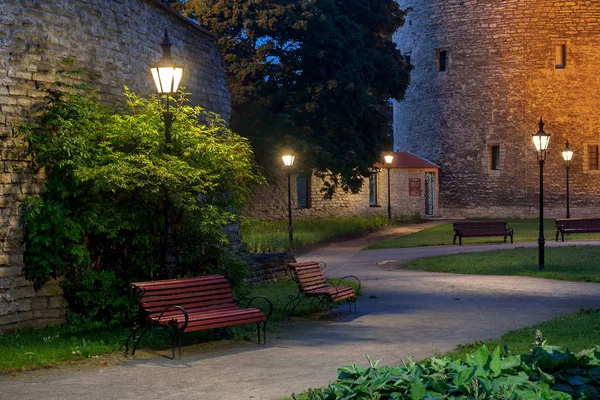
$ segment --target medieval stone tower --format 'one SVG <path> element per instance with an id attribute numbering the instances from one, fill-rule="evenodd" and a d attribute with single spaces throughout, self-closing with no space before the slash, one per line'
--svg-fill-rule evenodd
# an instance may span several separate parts
<path id="1" fill-rule="evenodd" d="M 395 34 L 395 42 L 413 66 L 412 81 L 404 100 L 394 105 L 394 147 L 396 151 L 410 151 L 440 165 L 440 208 L 444 216 L 507 216 L 537 217 L 539 196 L 539 167 L 531 137 L 538 129 L 537 121 L 542 115 L 546 123 L 545 130 L 551 137 L 544 172 L 546 216 L 564 218 L 566 206 L 566 167 L 561 154 L 567 139 L 574 154 L 570 171 L 571 217 L 598 216 L 600 212 L 600 2 L 596 0 L 398 0 L 402 8 L 412 8 L 403 27 Z"/>

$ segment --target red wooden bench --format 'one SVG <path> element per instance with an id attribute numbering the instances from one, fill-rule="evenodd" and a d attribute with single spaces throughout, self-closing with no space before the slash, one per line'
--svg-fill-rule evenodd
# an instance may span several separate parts
<path id="1" fill-rule="evenodd" d="M 134 326 L 126 342 L 126 354 L 129 350 L 129 341 L 134 337 L 133 355 L 143 335 L 150 329 L 157 326 L 167 329 L 171 335 L 173 356 L 175 356 L 175 344 L 179 346 L 179 355 L 181 359 L 181 336 L 185 332 L 223 328 L 235 325 L 251 323 L 256 323 L 258 331 L 258 343 L 261 343 L 261 327 L 263 332 L 263 343 L 266 343 L 266 324 L 272 312 L 272 302 L 262 295 L 251 299 L 246 308 L 240 308 L 232 295 L 229 284 L 224 276 L 216 275 L 192 278 L 175 279 L 133 283 L 129 285 L 139 294 L 141 318 Z M 269 308 L 267 315 L 260 308 L 249 308 L 253 301 L 258 298 L 265 300 Z"/>
<path id="2" fill-rule="evenodd" d="M 288 272 L 291 278 L 297 285 L 299 290 L 298 295 L 290 300 L 284 309 L 284 315 L 288 315 L 288 320 L 293 314 L 297 306 L 305 299 L 316 300 L 323 310 L 330 310 L 334 303 L 345 300 L 348 301 L 351 313 L 356 311 L 356 294 L 354 290 L 351 286 L 332 286 L 327 283 L 322 269 L 326 267 L 326 264 L 322 262 L 310 261 L 311 262 L 291 263 L 288 264 Z M 360 280 L 354 276 L 346 276 L 339 279 L 339 282 L 347 278 L 351 278 L 357 281 L 360 289 Z M 288 307 L 292 307 L 290 311 L 287 311 Z"/>
<path id="3" fill-rule="evenodd" d="M 559 233 L 561 234 L 561 238 L 564 243 L 564 233 L 568 234 L 575 233 L 596 233 L 600 232 L 600 218 L 570 218 L 568 219 L 556 219 L 555 223 L 556 227 L 556 237 L 555 239 L 557 242 Z"/>
<path id="4" fill-rule="evenodd" d="M 509 236 L 512 244 L 513 242 L 513 235 L 514 233 L 513 228 L 508 228 L 506 221 L 461 221 L 453 223 L 454 233 L 453 244 L 457 243 L 455 238 L 459 237 L 459 245 L 462 245 L 462 237 L 476 237 L 499 236 L 504 236 L 504 244 Z"/>

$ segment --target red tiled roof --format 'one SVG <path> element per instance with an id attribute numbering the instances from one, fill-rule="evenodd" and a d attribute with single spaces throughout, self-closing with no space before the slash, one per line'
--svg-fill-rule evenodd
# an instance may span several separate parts
<path id="1" fill-rule="evenodd" d="M 408 169 L 439 168 L 439 166 L 423 158 L 417 156 L 409 152 L 393 152 L 391 153 L 387 152 L 381 154 L 381 159 L 384 160 L 384 156 L 390 154 L 394 156 L 391 168 Z M 387 168 L 388 165 L 383 162 L 376 163 L 374 167 L 381 168 Z"/>

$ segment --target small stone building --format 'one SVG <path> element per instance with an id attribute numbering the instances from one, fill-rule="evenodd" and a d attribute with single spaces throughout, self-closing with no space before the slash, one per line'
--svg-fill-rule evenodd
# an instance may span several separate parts
<path id="1" fill-rule="evenodd" d="M 185 67 L 182 84 L 191 95 L 191 101 L 219 114 L 228 121 L 231 109 L 223 59 L 217 47 L 216 36 L 166 7 L 158 0 L 97 0 L 77 1 L 67 0 L 37 1 L 0 1 L 0 289 L 0 330 L 19 328 L 27 325 L 40 326 L 62 322 L 64 318 L 65 304 L 60 287 L 54 281 L 36 292 L 23 275 L 24 231 L 20 223 L 20 205 L 27 196 L 38 193 L 44 182 L 44 173 L 34 173 L 29 167 L 29 161 L 25 156 L 25 143 L 14 133 L 19 126 L 33 121 L 37 112 L 44 103 L 48 88 L 58 80 L 57 71 L 64 68 L 64 59 L 73 59 L 73 68 L 82 71 L 81 79 L 97 90 L 104 101 L 124 101 L 122 94 L 124 85 L 139 94 L 155 93 L 150 67 L 162 57 L 161 43 L 166 27 L 173 43 L 173 57 Z"/>
<path id="2" fill-rule="evenodd" d="M 372 176 L 364 182 L 361 192 L 354 194 L 337 191 L 332 199 L 324 199 L 320 190 L 324 182 L 313 174 L 291 173 L 291 196 L 293 218 L 319 218 L 388 215 L 388 169 L 386 165 L 376 164 Z M 412 215 L 431 216 L 439 216 L 438 174 L 439 166 L 408 152 L 396 152 L 390 168 L 390 203 L 393 217 Z M 260 220 L 283 219 L 288 217 L 287 174 L 283 166 L 273 182 L 255 189 L 245 208 L 241 211 L 242 215 Z"/>

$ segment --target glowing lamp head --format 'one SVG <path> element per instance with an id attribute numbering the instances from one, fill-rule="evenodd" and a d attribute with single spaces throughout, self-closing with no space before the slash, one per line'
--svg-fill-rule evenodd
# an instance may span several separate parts
<path id="1" fill-rule="evenodd" d="M 562 155 L 564 160 L 568 167 L 569 164 L 570 165 L 573 155 L 573 151 L 569 149 L 569 145 L 567 140 L 566 143 L 564 151 L 563 149 Z"/>
<path id="2" fill-rule="evenodd" d="M 538 126 L 539 124 L 539 129 L 537 133 L 533 134 L 532 137 L 538 156 L 538 160 L 545 160 L 546 156 L 546 151 L 548 148 L 550 137 L 550 135 L 545 132 L 543 126 L 544 128 L 544 123 L 541 117 Z"/>
<path id="3" fill-rule="evenodd" d="M 393 160 L 393 155 L 386 155 L 384 156 L 385 162 L 385 163 L 389 165 L 392 164 Z"/>
<path id="4" fill-rule="evenodd" d="M 172 94 L 177 92 L 183 73 L 183 67 L 176 65 L 174 61 L 171 57 L 171 48 L 172 44 L 169 38 L 167 30 L 165 30 L 165 36 L 163 41 L 161 44 L 163 52 L 162 58 L 151 69 L 152 74 L 157 90 L 158 94 Z"/>
<path id="5" fill-rule="evenodd" d="M 292 166 L 294 162 L 295 156 L 291 155 L 285 155 L 281 157 L 285 166 L 288 167 Z"/>

